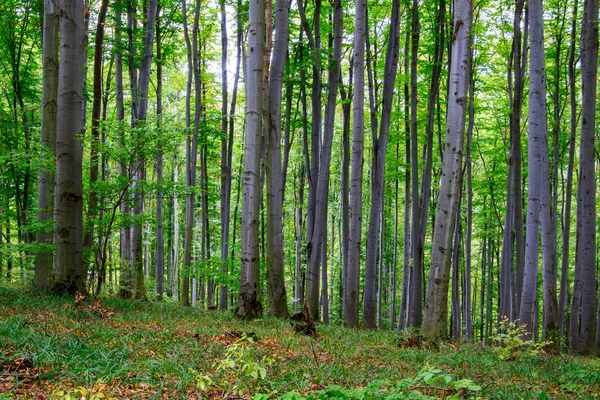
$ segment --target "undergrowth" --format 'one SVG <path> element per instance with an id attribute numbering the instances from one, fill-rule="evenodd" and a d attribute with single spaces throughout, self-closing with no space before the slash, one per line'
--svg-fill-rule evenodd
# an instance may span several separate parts
<path id="1" fill-rule="evenodd" d="M 204 398 L 303 399 L 510 398 L 540 399 L 547 398 L 597 398 L 600 391 L 600 363 L 598 359 L 524 352 L 517 357 L 502 357 L 502 353 L 479 344 L 410 342 L 408 346 L 394 334 L 384 331 L 351 330 L 336 326 L 318 325 L 316 339 L 296 334 L 288 322 L 270 318 L 247 322 L 234 319 L 231 312 L 205 311 L 194 308 L 183 308 L 171 302 L 145 302 L 105 297 L 98 303 L 88 300 L 76 304 L 73 298 L 51 296 L 20 287 L 0 285 L 0 398 L 44 398 L 63 399 L 144 398 L 171 399 Z M 25 369 L 23 359 L 32 362 Z"/>

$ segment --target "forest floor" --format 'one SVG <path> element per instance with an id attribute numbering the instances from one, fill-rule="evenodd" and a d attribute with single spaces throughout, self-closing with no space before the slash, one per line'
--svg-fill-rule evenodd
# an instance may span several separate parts
<path id="1" fill-rule="evenodd" d="M 337 326 L 317 325 L 317 337 L 309 337 L 295 333 L 289 322 L 270 318 L 247 322 L 234 319 L 231 313 L 182 307 L 170 302 L 145 302 L 104 297 L 99 301 L 50 296 L 23 287 L 0 285 L 0 398 L 46 399 L 103 399 L 108 398 L 191 399 L 201 398 L 254 399 L 281 398 L 348 399 L 459 398 L 545 399 L 550 398 L 600 398 L 600 359 L 517 350 L 509 353 L 478 344 L 456 343 L 421 343 L 417 340 L 401 340 L 398 335 L 387 331 L 350 330 Z"/>

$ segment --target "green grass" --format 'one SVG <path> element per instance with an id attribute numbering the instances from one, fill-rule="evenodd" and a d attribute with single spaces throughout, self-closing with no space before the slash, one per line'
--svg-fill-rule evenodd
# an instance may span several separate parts
<path id="1" fill-rule="evenodd" d="M 0 398 L 103 398 L 222 398 L 232 395 L 242 395 L 244 399 L 261 394 L 287 398 L 406 398 L 420 394 L 438 397 L 528 399 L 564 398 L 598 398 L 600 391 L 600 363 L 598 359 L 540 354 L 536 356 L 522 355 L 510 361 L 503 360 L 489 348 L 476 344 L 443 343 L 427 348 L 401 348 L 394 333 L 379 331 L 351 330 L 336 326 L 317 326 L 317 339 L 296 335 L 288 322 L 270 318 L 247 322 L 234 319 L 231 313 L 184 308 L 172 303 L 151 303 L 105 297 L 102 306 L 113 314 L 106 318 L 90 307 L 91 301 L 75 307 L 73 298 L 54 297 L 20 287 L 0 285 L 0 363 L 5 364 L 0 374 L 7 374 L 9 363 L 22 357 L 34 359 L 35 369 L 18 371 L 19 375 L 36 375 L 35 380 L 24 377 L 0 377 Z M 244 340 L 236 342 L 225 334 L 230 331 L 255 332 L 260 339 L 256 342 Z M 467 380 L 481 390 L 456 389 L 453 382 Z"/>

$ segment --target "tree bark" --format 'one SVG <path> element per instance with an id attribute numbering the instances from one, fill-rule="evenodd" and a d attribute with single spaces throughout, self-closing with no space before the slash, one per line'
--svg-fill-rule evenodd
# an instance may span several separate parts
<path id="1" fill-rule="evenodd" d="M 454 14 L 455 23 L 452 46 L 446 133 L 439 198 L 437 206 L 433 236 L 430 271 L 426 299 L 425 311 L 421 333 L 425 336 L 431 338 L 445 335 L 447 328 L 449 270 L 450 268 L 453 229 L 455 224 L 456 212 L 460 197 L 462 160 L 463 152 L 467 93 L 470 71 L 470 58 L 472 7 L 472 0 L 460 0 L 455 3 Z"/>
<path id="2" fill-rule="evenodd" d="M 42 111 L 41 128 L 41 144 L 43 148 L 41 158 L 55 163 L 56 151 L 56 126 L 58 75 L 59 60 L 58 55 L 58 21 L 57 6 L 55 0 L 44 0 L 43 43 Z M 49 248 L 53 242 L 53 235 L 45 226 L 37 233 L 37 244 L 41 247 L 36 254 L 35 266 L 34 285 L 38 287 L 47 287 L 50 283 L 50 276 L 53 264 L 53 255 Z M 52 219 L 53 212 L 52 208 L 54 201 L 54 174 L 51 168 L 43 167 L 39 169 L 38 182 L 38 221 L 45 224 Z"/>
<path id="3" fill-rule="evenodd" d="M 341 69 L 343 14 L 341 1 L 336 0 L 333 4 L 334 11 L 333 56 L 328 74 L 328 84 L 329 88 L 325 116 L 325 122 L 323 140 L 320 150 L 320 159 L 318 171 L 318 178 L 315 183 L 316 191 L 315 220 L 312 235 L 307 245 L 308 253 L 308 278 L 307 297 L 314 296 L 319 287 L 319 275 L 321 260 L 321 249 L 326 248 L 322 244 L 326 235 L 329 185 L 331 157 L 332 151 L 336 103 L 339 80 Z M 311 309 L 311 315 L 317 320 L 319 316 L 318 299 L 315 310 Z M 314 302 L 308 301 L 309 307 L 314 306 Z"/>
<path id="4" fill-rule="evenodd" d="M 275 14 L 276 33 L 269 79 L 269 95 L 268 130 L 266 140 L 266 148 L 267 210 L 267 256 L 266 260 L 267 268 L 267 297 L 269 313 L 274 316 L 284 318 L 288 316 L 287 299 L 285 287 L 283 251 L 282 201 L 281 146 L 281 106 L 284 69 L 288 43 L 288 16 L 290 4 L 290 0 L 277 0 Z"/>
<path id="5" fill-rule="evenodd" d="M 577 307 L 575 300 L 571 312 L 571 319 L 580 316 L 580 324 L 570 331 L 570 335 L 579 346 L 571 348 L 577 353 L 594 355 L 598 353 L 596 343 L 597 320 L 596 297 L 596 220 L 595 150 L 595 123 L 598 50 L 598 0 L 586 0 L 584 4 L 584 13 L 582 22 L 581 43 L 582 110 L 581 120 L 580 155 L 580 185 L 581 211 L 578 217 L 581 222 L 581 232 L 579 238 L 577 259 L 580 266 L 576 270 L 575 280 L 581 281 L 581 306 Z"/>
<path id="6" fill-rule="evenodd" d="M 82 1 L 72 0 L 60 0 L 60 54 L 57 108 L 56 181 L 55 198 L 55 229 L 56 259 L 53 290 L 59 292 L 76 293 L 74 292 L 87 293 L 86 283 L 87 271 L 83 262 L 83 231 L 82 162 L 82 145 L 77 135 L 83 135 L 84 128 L 81 117 L 84 101 L 82 95 L 83 84 L 84 50 L 87 45 L 84 32 L 84 9 Z"/>
<path id="7" fill-rule="evenodd" d="M 351 174 L 350 203 L 350 217 L 348 255 L 347 284 L 345 288 L 344 325 L 348 327 L 358 327 L 359 297 L 360 257 L 362 222 L 362 191 L 364 156 L 364 68 L 366 15 L 367 5 L 366 0 L 358 0 L 355 7 L 355 25 L 353 59 L 354 80 L 353 111 L 352 167 Z"/>
<path id="8" fill-rule="evenodd" d="M 249 15 L 248 50 L 246 82 L 246 137 L 244 153 L 243 190 L 242 212 L 241 275 L 240 288 L 237 307 L 234 314 L 239 318 L 250 319 L 260 317 L 262 313 L 262 306 L 259 299 L 258 287 L 259 273 L 259 229 L 260 185 L 260 171 L 262 118 L 262 86 L 263 58 L 265 31 L 265 5 L 264 0 L 252 0 L 250 4 Z"/>
<path id="9" fill-rule="evenodd" d="M 376 328 L 376 308 L 377 304 L 375 292 L 375 280 L 377 261 L 377 251 L 378 239 L 383 241 L 383 236 L 378 238 L 380 232 L 381 216 L 383 211 L 384 193 L 384 176 L 393 100 L 399 53 L 400 31 L 400 0 L 395 0 L 392 4 L 392 13 L 390 21 L 390 31 L 386 56 L 381 121 L 379 135 L 373 143 L 374 168 L 372 172 L 373 180 L 371 187 L 371 208 L 367 242 L 363 318 L 363 326 L 372 329 Z"/>

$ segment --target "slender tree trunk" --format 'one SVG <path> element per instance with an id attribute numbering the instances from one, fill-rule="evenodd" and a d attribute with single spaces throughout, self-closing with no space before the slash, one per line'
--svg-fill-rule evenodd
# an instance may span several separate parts
<path id="1" fill-rule="evenodd" d="M 580 185 L 581 213 L 577 215 L 581 222 L 581 232 L 578 238 L 578 267 L 575 272 L 575 280 L 581 281 L 581 305 L 579 308 L 574 300 L 571 312 L 572 319 L 580 315 L 580 324 L 570 331 L 571 337 L 578 346 L 571 349 L 577 353 L 594 355 L 598 353 L 596 333 L 597 329 L 596 288 L 596 201 L 595 168 L 595 132 L 596 92 L 598 53 L 598 0 L 585 0 L 584 5 L 584 11 L 581 36 L 582 114 L 581 118 L 580 157 L 580 167 L 581 181 Z"/>
<path id="2" fill-rule="evenodd" d="M 471 71 L 470 58 L 472 7 L 472 0 L 460 0 L 455 3 L 454 14 L 455 23 L 452 46 L 446 133 L 439 197 L 437 206 L 433 237 L 429 281 L 427 290 L 425 312 L 422 328 L 422 332 L 425 337 L 437 337 L 445 334 L 447 327 L 447 304 L 450 263 L 450 250 L 452 246 L 452 237 L 457 207 L 460 200 L 462 157 L 464 138 L 466 107 L 468 91 L 469 75 Z"/>
<path id="3" fill-rule="evenodd" d="M 312 235 L 307 245 L 308 261 L 308 283 L 307 294 L 309 307 L 313 307 L 315 302 L 309 300 L 318 294 L 318 286 L 322 244 L 326 235 L 328 202 L 331 156 L 332 150 L 337 92 L 341 71 L 342 33 L 343 17 L 341 1 L 337 0 L 333 3 L 334 11 L 334 41 L 333 57 L 328 75 L 328 81 L 329 87 L 327 103 L 325 111 L 325 122 L 323 142 L 320 151 L 320 159 L 318 171 L 318 178 L 315 184 L 316 188 L 315 218 Z M 310 309 L 314 318 L 318 318 L 319 313 L 318 300 L 316 309 Z M 315 156 L 313 152 L 313 161 Z"/>
<path id="4" fill-rule="evenodd" d="M 410 260 L 411 251 L 410 224 L 411 174 L 411 153 L 412 155 L 411 146 L 411 126 L 410 102 L 409 82 L 405 77 L 404 84 L 404 123 L 405 145 L 405 168 L 404 191 L 404 210 L 403 257 L 402 291 L 398 324 L 398 330 L 405 330 L 408 326 L 407 320 L 409 307 L 411 275 Z M 404 75 L 408 77 L 409 71 L 409 47 L 411 32 L 407 29 L 404 51 Z"/>
<path id="5" fill-rule="evenodd" d="M 309 186 L 306 223 L 307 257 L 309 261 L 307 271 L 307 281 L 306 300 L 312 315 L 315 319 L 319 319 L 319 286 L 320 276 L 319 271 L 320 249 L 320 242 L 315 242 L 315 228 L 317 224 L 317 208 L 319 185 L 319 167 L 321 159 L 321 123 L 322 119 L 321 110 L 321 35 L 320 24 L 321 0 L 316 0 L 313 23 L 314 35 L 307 21 L 302 0 L 298 4 L 303 27 L 311 49 L 312 57 L 312 82 L 311 103 L 312 107 L 310 167 L 307 172 Z"/>
<path id="6" fill-rule="evenodd" d="M 261 117 L 263 58 L 265 30 L 265 5 L 264 0 L 250 1 L 249 18 L 248 46 L 249 52 L 247 61 L 246 78 L 246 135 L 244 157 L 243 188 L 242 217 L 242 235 L 241 278 L 238 305 L 234 314 L 239 318 L 248 319 L 262 316 L 262 306 L 259 299 L 259 241 L 260 174 L 261 142 L 262 122 Z"/>
<path id="7" fill-rule="evenodd" d="M 474 125 L 474 81 L 473 77 L 474 73 L 474 60 L 473 49 L 470 49 L 470 58 L 471 70 L 469 80 L 468 121 L 465 163 L 467 178 L 467 213 L 465 243 L 465 264 L 463 297 L 464 301 L 463 310 L 463 321 L 464 337 L 469 340 L 473 339 L 472 312 L 472 305 L 477 303 L 474 297 L 472 302 L 471 299 L 472 286 L 471 288 L 472 250 L 473 210 L 473 180 L 472 167 L 471 148 Z M 475 292 L 477 289 L 477 284 L 475 281 Z"/>
<path id="8" fill-rule="evenodd" d="M 266 137 L 266 147 L 267 211 L 267 255 L 266 259 L 267 269 L 267 296 L 269 313 L 274 316 L 284 318 L 288 316 L 287 299 L 285 287 L 283 249 L 282 201 L 281 146 L 281 106 L 283 78 L 288 42 L 288 16 L 290 4 L 290 0 L 276 0 L 275 23 L 278 28 L 276 32 L 269 82 L 269 110 L 266 124 L 269 128 Z"/>
<path id="9" fill-rule="evenodd" d="M 41 144 L 43 148 L 41 155 L 42 160 L 49 160 L 55 163 L 56 151 L 56 110 L 58 82 L 58 69 L 59 65 L 58 52 L 58 26 L 59 28 L 56 0 L 44 0 L 43 43 L 42 113 L 41 122 Z M 49 248 L 53 241 L 53 235 L 45 225 L 37 234 L 37 244 L 41 247 L 36 254 L 35 266 L 34 285 L 38 287 L 45 287 L 49 285 L 53 262 L 53 255 Z M 39 170 L 38 183 L 38 221 L 45 224 L 52 219 L 53 212 L 52 208 L 54 201 L 54 178 L 53 168 L 44 167 Z"/>
<path id="10" fill-rule="evenodd" d="M 194 62 L 193 57 L 196 52 L 196 43 L 192 44 L 190 40 L 187 19 L 187 7 L 186 0 L 182 0 L 184 33 L 187 50 L 188 79 L 186 89 L 186 184 L 190 192 L 196 183 L 196 170 L 198 138 L 198 133 L 196 121 L 196 116 L 194 122 L 194 129 L 191 125 L 191 89 L 193 76 L 200 74 L 195 74 L 195 70 L 197 63 L 197 58 Z M 189 193 L 186 197 L 186 202 L 184 244 L 184 255 L 183 272 L 181 292 L 182 306 L 190 306 L 190 280 L 189 280 L 192 258 L 192 247 L 194 219 L 194 193 Z M 195 37 L 197 28 L 195 17 L 193 30 Z M 196 97 L 200 94 L 196 89 Z M 196 107 L 196 115 L 198 111 L 198 107 Z M 195 15 L 200 11 L 197 9 Z M 199 84 L 197 81 L 196 88 Z"/>
<path id="11" fill-rule="evenodd" d="M 536 0 L 529 3 L 530 23 L 530 47 L 531 61 L 530 66 L 531 70 L 530 85 L 530 113 L 534 111 L 538 106 L 542 108 L 535 118 L 529 117 L 530 127 L 529 131 L 530 135 L 535 131 L 531 125 L 538 123 L 537 118 L 541 120 L 536 127 L 539 131 L 540 143 L 540 213 L 541 219 L 542 253 L 543 303 L 543 340 L 558 340 L 558 316 L 557 289 L 556 232 L 553 221 L 552 198 L 550 181 L 546 97 L 546 83 L 543 24 L 543 6 L 541 0 Z M 532 104 L 532 98 L 536 98 Z"/>
<path id="12" fill-rule="evenodd" d="M 350 177 L 349 173 L 350 161 L 350 131 L 351 103 L 343 84 L 340 87 L 340 93 L 343 103 L 342 107 L 343 113 L 342 148 L 342 168 L 340 180 L 340 184 L 341 188 L 340 192 L 342 213 L 342 234 L 343 252 L 342 275 L 342 305 L 341 310 L 345 309 L 344 305 L 346 301 L 345 292 L 347 285 L 348 259 L 349 231 L 349 181 Z M 352 86 L 353 72 L 352 63 L 350 63 L 349 86 Z"/>
<path id="13" fill-rule="evenodd" d="M 421 214 L 419 194 L 418 169 L 417 104 L 417 68 L 418 50 L 420 26 L 419 22 L 418 1 L 413 0 L 412 7 L 411 50 L 410 85 L 411 108 L 410 115 L 411 148 L 412 176 L 411 188 L 412 192 L 412 220 L 411 243 L 411 253 L 413 264 L 411 272 L 410 291 L 408 305 L 407 327 L 420 327 L 422 322 L 422 279 L 423 275 L 422 254 L 422 246 L 420 246 L 420 240 L 421 234 L 420 229 Z"/>
<path id="14" fill-rule="evenodd" d="M 103 70 L 104 65 L 103 60 L 103 50 L 105 30 L 104 28 L 108 7 L 108 0 L 102 0 L 98 16 L 94 49 L 93 99 L 91 122 L 92 122 L 90 153 L 90 176 L 89 180 L 90 190 L 88 204 L 88 219 L 85 233 L 83 241 L 85 247 L 92 254 L 96 253 L 97 249 L 93 249 L 94 239 L 94 229 L 96 216 L 98 212 L 98 194 L 96 190 L 96 184 L 99 174 L 99 159 L 98 154 L 100 138 L 100 124 L 102 100 Z M 101 280 L 101 274 L 98 269 L 98 280 Z M 96 267 L 99 267 L 98 259 L 96 259 Z"/>
<path id="15" fill-rule="evenodd" d="M 86 45 L 84 30 L 84 9 L 82 1 L 72 0 L 60 0 L 60 55 L 57 104 L 56 186 L 55 193 L 55 229 L 56 259 L 53 291 L 73 293 L 78 292 L 87 293 L 86 284 L 87 270 L 83 261 L 83 231 L 82 162 L 82 144 L 77 136 L 82 134 L 85 129 L 81 119 L 83 103 L 82 91 L 83 87 L 84 49 Z"/>
<path id="16" fill-rule="evenodd" d="M 358 327 L 359 299 L 360 257 L 362 222 L 362 190 L 364 154 L 364 68 L 366 15 L 367 5 L 366 0 L 358 0 L 355 7 L 355 27 L 353 57 L 354 83 L 353 108 L 352 171 L 350 197 L 350 216 L 347 277 L 345 290 L 344 325 L 348 327 Z"/>
<path id="17" fill-rule="evenodd" d="M 162 73 L 162 37 L 160 13 L 161 9 L 160 4 L 157 5 L 156 29 L 156 45 L 157 77 L 156 96 L 157 102 L 156 106 L 157 122 L 159 133 L 159 140 L 156 166 L 158 187 L 156 201 L 156 218 L 157 222 L 156 235 L 156 270 L 157 292 L 157 301 L 161 301 L 163 296 L 164 288 L 164 237 L 163 214 L 163 163 L 162 140 L 162 129 L 161 125 L 163 108 L 162 99 L 163 71 Z"/>
<path id="18" fill-rule="evenodd" d="M 180 238 L 179 229 L 179 197 L 175 191 L 173 202 L 173 234 L 174 238 L 173 251 L 173 276 L 172 283 L 173 299 L 178 300 L 180 295 L 179 286 L 179 242 Z M 174 181 L 175 187 L 177 187 L 178 181 L 178 172 L 177 151 L 174 154 L 173 166 L 174 170 Z"/>
<path id="19" fill-rule="evenodd" d="M 568 328 L 569 285 L 569 269 L 570 247 L 571 221 L 571 213 L 574 161 L 576 140 L 577 118 L 576 86 L 575 77 L 575 54 L 577 30 L 576 31 L 577 11 L 578 1 L 574 1 L 571 29 L 571 40 L 568 65 L 569 94 L 570 110 L 570 126 L 569 153 L 564 212 L 563 218 L 564 222 L 563 227 L 560 296 L 558 306 L 559 330 L 559 335 L 569 337 Z"/>
<path id="20" fill-rule="evenodd" d="M 130 238 L 130 230 L 128 224 L 124 223 L 121 227 L 120 232 L 120 262 L 119 297 L 124 298 L 130 298 L 132 295 L 132 275 L 131 271 Z M 125 145 L 124 118 L 124 102 L 123 79 L 123 62 L 121 52 L 117 51 L 115 55 L 115 79 L 116 101 L 116 111 L 117 127 L 119 134 L 119 143 L 121 147 Z M 131 161 L 122 156 L 119 163 L 121 180 L 128 183 L 121 190 L 121 197 L 120 210 L 123 217 L 129 216 L 129 206 L 126 200 L 129 187 Z M 121 43 L 122 19 L 121 1 L 117 0 L 116 7 L 116 23 L 115 42 Z"/>
<path id="21" fill-rule="evenodd" d="M 390 21 L 391 30 L 389 36 L 386 57 L 382 106 L 382 116 L 379 135 L 374 141 L 373 146 L 374 163 L 373 180 L 371 187 L 371 209 L 367 243 L 365 281 L 363 314 L 363 325 L 367 328 L 376 329 L 376 306 L 375 283 L 378 237 L 383 209 L 384 195 L 384 175 L 393 100 L 393 96 L 397 71 L 399 53 L 400 31 L 400 0 L 395 0 L 392 5 L 392 13 Z M 383 236 L 379 239 L 383 241 Z"/>

